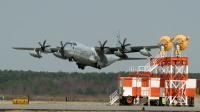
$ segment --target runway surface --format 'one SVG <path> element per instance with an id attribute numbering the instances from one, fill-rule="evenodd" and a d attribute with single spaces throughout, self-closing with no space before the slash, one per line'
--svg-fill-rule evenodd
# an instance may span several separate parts
<path id="1" fill-rule="evenodd" d="M 121 111 L 140 110 L 144 107 L 146 111 L 200 111 L 200 108 L 198 107 L 164 107 L 148 106 L 81 106 L 75 105 L 77 106 L 65 105 L 57 105 L 49 104 L 51 105 L 45 104 L 39 104 L 41 105 L 36 104 L 22 105 L 6 104 L 1 104 L 0 107 L 1 110 L 33 110 L 86 110 L 90 111 L 97 110 L 108 110 Z"/>
<path id="2" fill-rule="evenodd" d="M 139 111 L 144 107 L 146 111 L 196 111 L 200 112 L 200 107 L 172 107 L 164 106 L 166 107 L 154 106 L 118 106 L 117 107 L 118 103 L 113 104 L 116 106 L 106 106 L 109 104 L 105 102 L 69 102 L 59 101 L 55 102 L 51 101 L 30 101 L 29 104 L 25 105 L 16 104 L 12 104 L 12 101 L 0 101 L 0 111 L 3 110 L 45 110 L 49 111 L 47 110 L 66 111 L 70 111 L 68 110 L 75 111 L 113 111 L 130 111 L 134 110 L 135 111 Z"/>

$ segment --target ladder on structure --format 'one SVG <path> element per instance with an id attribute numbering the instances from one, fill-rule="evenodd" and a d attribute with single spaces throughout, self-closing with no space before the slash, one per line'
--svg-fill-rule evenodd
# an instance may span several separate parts
<path id="1" fill-rule="evenodd" d="M 159 54 L 154 58 L 146 65 L 145 66 L 145 70 L 146 72 L 150 72 L 155 69 L 158 65 L 158 61 L 163 57 L 159 56 L 161 55 Z"/>
<path id="2" fill-rule="evenodd" d="M 131 67 L 130 66 L 129 71 L 137 74 L 140 73 L 144 74 L 146 72 L 152 72 L 158 65 L 161 60 L 159 59 L 164 58 L 159 54 L 154 58 L 149 62 L 149 63 L 144 66 L 135 67 Z"/>
<path id="3" fill-rule="evenodd" d="M 118 90 L 117 90 L 109 96 L 110 98 L 110 102 L 108 103 L 112 105 L 119 99 Z"/>

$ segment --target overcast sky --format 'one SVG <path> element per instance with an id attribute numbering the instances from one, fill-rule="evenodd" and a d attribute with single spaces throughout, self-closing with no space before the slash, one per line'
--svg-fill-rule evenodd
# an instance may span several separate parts
<path id="1" fill-rule="evenodd" d="M 72 40 L 80 42 L 90 46 L 99 46 L 98 40 L 104 41 L 108 39 L 107 46 L 111 45 L 117 29 L 120 29 L 121 39 L 128 38 L 126 43 L 131 43 L 132 46 L 145 45 L 157 45 L 158 40 L 161 36 L 166 35 L 172 37 L 181 34 L 190 36 L 189 45 L 187 49 L 181 54 L 189 56 L 189 72 L 195 73 L 200 71 L 200 53 L 199 46 L 200 36 L 199 38 L 200 30 L 200 16 L 199 12 L 200 8 L 200 1 L 194 0 L 191 1 L 187 0 L 166 1 L 162 0 L 153 0 L 149 1 L 145 0 L 69 0 L 0 0 L 0 51 L 1 49 L 0 58 L 0 69 L 3 70 L 7 69 L 10 70 L 24 70 L 57 72 L 61 70 L 65 72 L 109 72 L 128 71 L 130 66 L 143 66 L 150 61 L 149 60 L 139 61 L 120 61 L 100 70 L 90 67 L 86 67 L 84 71 L 80 70 L 74 62 L 70 62 L 54 57 L 53 54 L 42 54 L 43 58 L 41 59 L 35 58 L 30 56 L 28 51 L 15 50 L 10 47 L 39 47 L 38 40 L 42 42 L 46 38 L 48 43 L 53 47 L 60 45 L 61 38 L 64 42 Z M 145 57 L 138 53 L 133 53 L 128 56 L 135 57 Z M 152 55 L 156 57 L 158 49 L 150 51 Z M 170 55 L 171 51 L 167 53 Z"/>

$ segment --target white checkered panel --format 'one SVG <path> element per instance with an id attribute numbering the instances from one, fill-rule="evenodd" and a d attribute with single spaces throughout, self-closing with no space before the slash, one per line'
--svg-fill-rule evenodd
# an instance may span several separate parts
<path id="1" fill-rule="evenodd" d="M 142 86 L 141 81 L 142 83 L 142 79 L 141 78 L 137 78 L 133 77 L 132 83 L 132 87 L 141 87 Z"/>
<path id="2" fill-rule="evenodd" d="M 132 87 L 123 87 L 123 92 L 124 90 L 123 95 L 124 96 L 132 96 Z"/>
<path id="3" fill-rule="evenodd" d="M 147 87 L 141 87 L 141 96 L 148 96 L 149 94 L 149 88 Z"/>
<path id="4" fill-rule="evenodd" d="M 159 87 L 160 85 L 160 78 L 151 78 L 151 87 Z"/>
<path id="5" fill-rule="evenodd" d="M 196 88 L 196 79 L 188 79 L 187 83 L 186 84 L 186 88 Z"/>

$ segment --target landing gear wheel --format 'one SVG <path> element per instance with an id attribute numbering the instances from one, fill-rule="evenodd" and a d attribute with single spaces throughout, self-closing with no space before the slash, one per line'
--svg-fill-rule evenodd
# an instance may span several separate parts
<path id="1" fill-rule="evenodd" d="M 84 70 L 85 66 L 81 64 L 77 64 L 79 69 L 80 69 Z"/>
<path id="2" fill-rule="evenodd" d="M 73 57 L 69 57 L 68 61 L 69 59 L 69 62 L 74 61 L 74 58 Z"/>
<path id="3" fill-rule="evenodd" d="M 98 62 L 95 63 L 95 68 L 98 68 L 98 63 L 97 65 Z"/>
<path id="4" fill-rule="evenodd" d="M 79 63 L 78 66 L 79 70 L 81 67 Z"/>
<path id="5" fill-rule="evenodd" d="M 98 68 L 99 69 L 103 68 L 99 65 Z"/>
<path id="6" fill-rule="evenodd" d="M 85 67 L 83 64 L 81 68 L 83 71 Z"/>
<path id="7" fill-rule="evenodd" d="M 70 57 L 68 58 L 69 62 L 73 60 L 70 59 L 72 58 Z"/>

